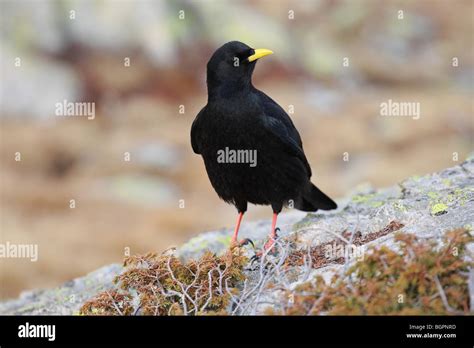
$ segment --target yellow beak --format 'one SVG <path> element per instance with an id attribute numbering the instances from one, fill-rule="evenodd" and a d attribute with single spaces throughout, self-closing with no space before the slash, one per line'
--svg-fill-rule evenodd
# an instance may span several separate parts
<path id="1" fill-rule="evenodd" d="M 251 62 L 268 55 L 274 54 L 272 53 L 274 52 L 268 49 L 255 49 L 255 53 L 252 55 L 248 57 L 248 62 Z"/>

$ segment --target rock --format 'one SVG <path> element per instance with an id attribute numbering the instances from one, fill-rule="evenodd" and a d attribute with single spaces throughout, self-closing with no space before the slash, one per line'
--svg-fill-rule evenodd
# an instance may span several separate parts
<path id="1" fill-rule="evenodd" d="M 280 240 L 291 246 L 292 250 L 304 250 L 309 246 L 315 246 L 325 243 L 338 243 L 342 239 L 353 240 L 353 245 L 362 240 L 366 242 L 358 244 L 363 252 L 367 247 L 384 245 L 396 249 L 398 244 L 394 241 L 394 232 L 398 230 L 414 234 L 418 237 L 441 241 L 442 235 L 448 230 L 463 227 L 471 231 L 474 218 L 474 159 L 472 158 L 459 165 L 422 177 L 415 176 L 407 179 L 395 186 L 379 190 L 367 187 L 346 198 L 339 201 L 339 210 L 309 214 L 293 211 L 283 213 L 279 220 Z M 85 300 L 92 297 L 102 290 L 113 288 L 112 280 L 122 269 L 119 265 L 113 264 L 102 268 L 82 278 L 78 278 L 52 290 L 36 290 L 24 293 L 17 299 L 0 303 L 0 314 L 75 314 Z M 205 232 L 193 238 L 179 248 L 177 254 L 184 259 L 198 258 L 207 249 L 219 254 L 227 249 L 232 231 L 224 230 Z M 355 260 L 355 253 L 353 258 L 349 257 L 341 262 L 328 262 L 318 268 L 310 267 L 294 267 L 286 286 L 292 288 L 319 273 L 326 280 Z M 262 314 L 271 302 L 278 301 L 279 290 L 256 287 L 255 294 L 241 302 L 237 314 Z M 270 227 L 269 220 L 242 224 L 241 237 L 252 239 L 259 248 L 264 243 Z M 246 270 L 248 281 L 246 286 L 250 287 L 259 285 L 262 275 L 258 268 Z"/>
<path id="2" fill-rule="evenodd" d="M 474 160 L 469 160 L 458 166 L 422 177 L 412 177 L 395 186 L 379 190 L 367 189 L 363 192 L 339 201 L 339 209 L 335 211 L 304 214 L 296 211 L 280 215 L 279 225 L 282 237 L 291 234 L 298 238 L 298 243 L 315 245 L 333 239 L 335 234 L 341 234 L 345 231 L 360 231 L 364 234 L 376 232 L 382 229 L 393 221 L 400 221 L 406 226 L 401 230 L 426 237 L 439 238 L 445 230 L 471 226 L 474 219 Z M 221 230 L 201 234 L 184 244 L 178 253 L 186 258 L 198 258 L 206 248 L 221 253 L 229 243 L 231 231 Z M 249 238 L 261 245 L 268 232 L 270 221 L 262 221 L 242 225 L 241 237 Z M 388 243 L 387 238 L 373 243 Z"/>
<path id="3" fill-rule="evenodd" d="M 31 118 L 44 120 L 48 120 L 52 123 L 61 118 L 56 115 L 56 104 L 64 101 L 71 102 L 76 102 L 79 98 L 81 94 L 81 86 L 80 79 L 75 74 L 73 69 L 65 64 L 56 63 L 54 64 L 43 58 L 38 56 L 21 56 L 20 66 L 17 68 L 5 68 L 1 78 L 3 82 L 0 86 L 0 92 L 2 96 L 2 112 L 0 117 L 4 118 L 9 117 L 14 118 Z M 7 51 L 5 61 L 15 62 L 16 57 L 13 51 Z M 45 81 L 48 81 L 48 89 L 44 88 Z M 28 80 L 28 85 L 23 82 Z"/>
<path id="4" fill-rule="evenodd" d="M 23 315 L 71 315 L 78 314 L 79 309 L 84 302 L 99 292 L 112 288 L 114 277 L 120 273 L 123 268 L 118 264 L 112 264 L 103 267 L 83 277 L 69 281 L 54 289 L 25 291 L 16 299 L 0 303 L 0 314 Z"/>

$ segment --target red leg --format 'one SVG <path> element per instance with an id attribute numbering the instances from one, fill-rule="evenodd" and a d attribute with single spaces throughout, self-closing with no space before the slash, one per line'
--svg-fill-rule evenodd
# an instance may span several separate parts
<path id="1" fill-rule="evenodd" d="M 277 237 L 275 232 L 278 214 L 279 213 L 274 213 L 273 215 L 271 229 L 269 236 L 269 240 L 265 243 L 264 248 L 264 250 L 270 250 L 273 248 L 275 241 L 276 237 Z"/>
<path id="2" fill-rule="evenodd" d="M 238 216 L 237 221 L 234 232 L 233 237 L 232 235 L 231 245 L 233 245 L 237 243 L 238 234 L 240 226 L 244 213 L 242 212 L 240 212 Z"/>

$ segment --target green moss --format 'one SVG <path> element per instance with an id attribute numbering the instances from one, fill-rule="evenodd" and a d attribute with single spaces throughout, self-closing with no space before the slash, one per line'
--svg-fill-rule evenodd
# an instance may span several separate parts
<path id="1" fill-rule="evenodd" d="M 452 183 L 453 182 L 449 179 L 446 178 L 442 179 L 442 182 L 445 186 L 450 187 Z"/>
<path id="2" fill-rule="evenodd" d="M 355 203 L 365 203 L 374 198 L 375 196 L 375 194 L 366 194 L 364 195 L 356 195 L 352 197 L 352 201 Z"/>
<path id="3" fill-rule="evenodd" d="M 458 201 L 461 206 L 465 205 L 469 198 L 469 191 L 474 189 L 472 188 L 466 188 L 462 189 L 460 188 L 456 188 L 453 193 L 456 201 Z"/>
<path id="4" fill-rule="evenodd" d="M 446 213 L 448 208 L 447 205 L 446 205 L 442 203 L 436 203 L 438 204 L 434 204 L 431 208 L 431 215 L 436 216 L 438 216 Z"/>
<path id="5" fill-rule="evenodd" d="M 227 235 L 219 235 L 215 240 L 225 245 L 230 245 L 231 239 L 232 241 L 232 236 L 229 234 L 225 234 Z"/>
<path id="6" fill-rule="evenodd" d="M 369 205 L 374 208 L 376 208 L 380 207 L 384 205 L 384 202 L 382 201 L 372 201 L 374 202 L 370 202 Z"/>
<path id="7" fill-rule="evenodd" d="M 352 197 L 352 202 L 356 203 L 357 204 L 365 204 L 371 207 L 376 208 L 383 206 L 385 203 L 376 193 L 372 193 L 370 194 L 364 194 L 356 195 Z"/>
<path id="8" fill-rule="evenodd" d="M 399 211 L 403 212 L 407 212 L 408 210 L 406 206 L 400 202 L 394 202 L 393 205 L 394 208 Z"/>
<path id="9" fill-rule="evenodd" d="M 193 250 L 201 250 L 206 249 L 209 245 L 209 240 L 203 236 L 196 236 L 198 237 L 191 238 L 186 244 L 187 247 Z"/>

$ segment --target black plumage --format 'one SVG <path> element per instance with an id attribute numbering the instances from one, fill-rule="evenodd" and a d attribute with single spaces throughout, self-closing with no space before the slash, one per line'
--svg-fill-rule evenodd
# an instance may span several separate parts
<path id="1" fill-rule="evenodd" d="M 312 174 L 310 166 L 306 158 L 300 136 L 289 116 L 275 101 L 252 85 L 251 78 L 257 59 L 272 52 L 267 50 L 255 50 L 240 42 L 234 41 L 225 44 L 214 53 L 207 65 L 208 104 L 199 112 L 193 123 L 191 130 L 191 141 L 194 152 L 202 155 L 211 184 L 221 199 L 235 205 L 240 214 L 233 239 L 237 237 L 238 227 L 243 214 L 247 209 L 247 203 L 272 206 L 275 224 L 277 215 L 286 204 L 303 211 L 329 210 L 337 208 L 336 203 L 311 183 L 310 178 Z M 219 163 L 218 152 L 225 149 L 255 151 L 257 164 L 253 167 L 247 163 Z"/>

